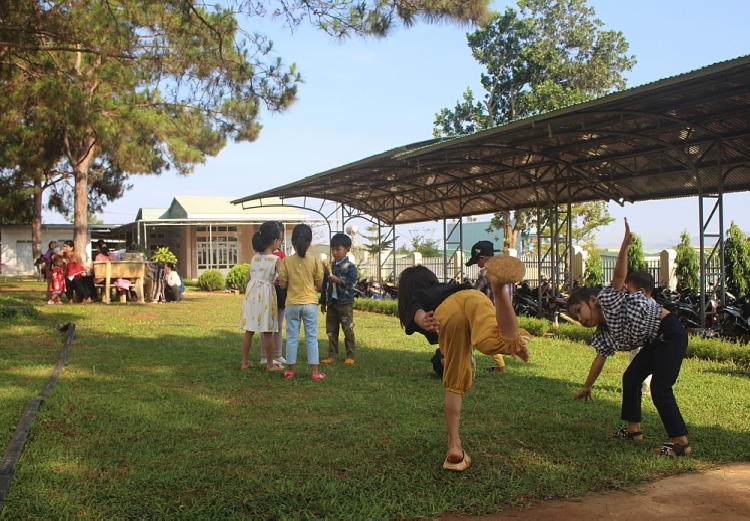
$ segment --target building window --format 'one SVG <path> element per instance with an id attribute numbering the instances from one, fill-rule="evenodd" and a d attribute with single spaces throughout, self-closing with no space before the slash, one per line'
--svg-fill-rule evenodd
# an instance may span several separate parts
<path id="1" fill-rule="evenodd" d="M 229 235 L 225 231 L 222 235 L 200 236 L 196 238 L 197 246 L 196 250 L 197 262 L 197 268 L 200 270 L 213 269 L 230 269 L 238 263 L 238 237 Z"/>

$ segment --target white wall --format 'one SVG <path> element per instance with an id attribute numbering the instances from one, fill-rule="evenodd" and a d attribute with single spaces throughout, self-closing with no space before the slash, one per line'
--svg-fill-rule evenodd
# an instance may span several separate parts
<path id="1" fill-rule="evenodd" d="M 19 276 L 24 275 L 34 275 L 34 265 L 33 250 L 31 240 L 31 226 L 15 226 L 13 227 L 0 227 L 0 253 L 1 271 L 3 275 Z M 73 240 L 73 228 L 47 228 L 43 226 L 41 236 L 41 253 L 47 252 L 49 242 L 53 240 L 58 241 L 61 246 L 64 240 Z M 90 258 L 90 245 L 84 255 L 84 262 L 88 262 Z M 90 233 L 86 245 L 90 244 Z"/>

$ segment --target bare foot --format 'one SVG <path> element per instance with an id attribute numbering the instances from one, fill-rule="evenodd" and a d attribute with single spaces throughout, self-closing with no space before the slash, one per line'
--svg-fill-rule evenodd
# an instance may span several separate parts
<path id="1" fill-rule="evenodd" d="M 463 454 L 465 454 L 461 448 L 454 448 L 449 449 L 449 453 L 447 457 L 447 461 L 451 463 L 457 463 L 461 462 L 464 458 Z"/>
<path id="2" fill-rule="evenodd" d="M 242 371 L 246 371 L 250 368 L 254 367 L 255 366 L 251 363 L 253 362 L 249 362 L 245 364 L 242 364 L 241 369 Z"/>

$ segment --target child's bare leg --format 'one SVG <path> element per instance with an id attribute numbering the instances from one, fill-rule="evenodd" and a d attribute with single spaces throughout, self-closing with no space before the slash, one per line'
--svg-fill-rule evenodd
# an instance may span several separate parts
<path id="1" fill-rule="evenodd" d="M 263 351 L 265 355 L 266 361 L 266 367 L 267 371 L 275 371 L 282 370 L 284 367 L 274 364 L 274 356 L 275 345 L 272 332 L 262 332 L 261 335 L 261 339 L 263 346 Z"/>
<path id="2" fill-rule="evenodd" d="M 250 348 L 252 343 L 252 339 L 254 334 L 252 331 L 246 331 L 243 337 L 242 346 L 242 350 L 241 367 L 243 371 L 254 365 L 248 361 L 248 356 Z"/>
<path id="3" fill-rule="evenodd" d="M 463 451 L 459 434 L 460 421 L 462 405 L 462 395 L 446 390 L 445 395 L 445 406 L 448 434 L 448 461 L 452 463 L 457 463 L 463 461 Z"/>

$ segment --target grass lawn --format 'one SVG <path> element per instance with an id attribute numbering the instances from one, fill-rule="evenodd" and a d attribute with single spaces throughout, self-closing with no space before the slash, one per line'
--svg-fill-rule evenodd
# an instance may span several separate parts
<path id="1" fill-rule="evenodd" d="M 667 438 L 652 402 L 644 400 L 644 444 L 606 440 L 605 433 L 619 427 L 620 380 L 628 358 L 623 353 L 609 360 L 595 390 L 596 403 L 575 402 L 572 397 L 584 380 L 595 352 L 586 345 L 555 338 L 531 340 L 532 363 L 507 360 L 508 372 L 502 376 L 482 370 L 493 362 L 480 354 L 474 388 L 465 396 L 461 437 L 475 464 L 460 475 L 440 470 L 446 451 L 442 385 L 428 363 L 434 349 L 420 336 L 404 336 L 396 318 L 373 313 L 356 312 L 357 365 L 335 364 L 324 369 L 329 379 L 315 383 L 307 377 L 305 352 L 302 346 L 297 378 L 291 382 L 257 367 L 246 373 L 239 371 L 241 331 L 236 328 L 241 302 L 240 295 L 193 293 L 180 305 L 104 304 L 43 306 L 43 286 L 0 287 L 0 303 L 33 301 L 49 319 L 0 319 L 0 449 L 4 452 L 27 401 L 40 392 L 51 372 L 64 339 L 51 323 L 72 321 L 77 324 L 75 340 L 59 382 L 37 414 L 2 513 L 7 518 L 108 517 L 312 517 L 359 518 L 434 517 L 450 513 L 484 514 L 500 512 L 504 505 L 548 498 L 576 497 L 598 490 L 627 489 L 650 479 L 747 459 L 750 452 L 750 377 L 734 364 L 686 359 L 675 392 L 691 432 L 692 457 L 663 459 L 649 451 Z M 321 354 L 327 353 L 322 314 L 319 332 Z M 257 336 L 251 359 L 258 365 Z"/>

